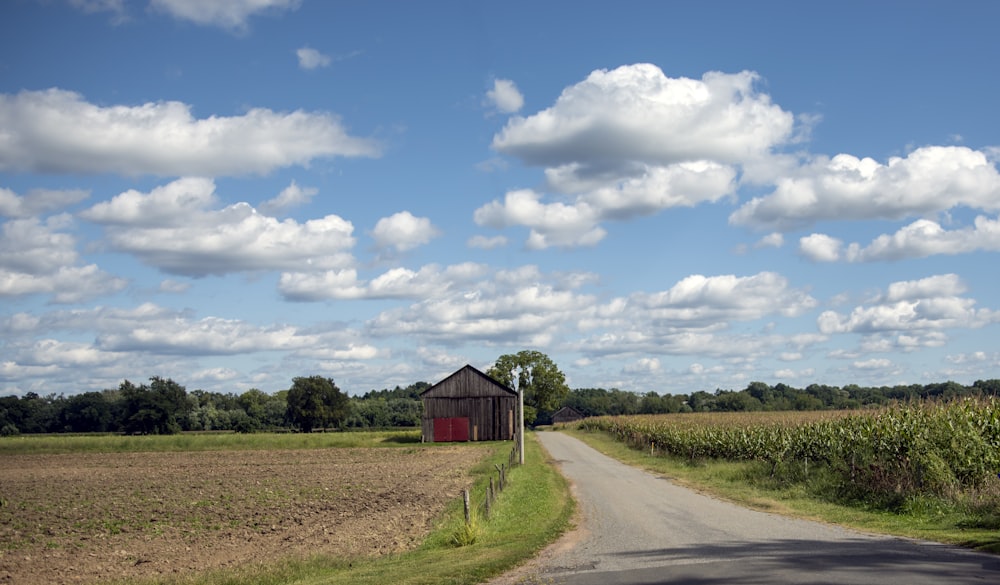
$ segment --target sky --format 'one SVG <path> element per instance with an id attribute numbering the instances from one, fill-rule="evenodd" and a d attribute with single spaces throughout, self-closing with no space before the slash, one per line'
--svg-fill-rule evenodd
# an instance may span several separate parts
<path id="1" fill-rule="evenodd" d="M 744 388 L 751 382 L 875 386 L 1000 378 L 1000 117 L 997 113 L 1000 2 L 901 2 L 416 2 L 289 0 L 10 0 L 0 4 L 0 395 L 75 394 L 163 376 L 192 389 L 232 393 L 285 390 L 296 376 L 323 375 L 351 395 L 423 381 L 435 383 L 467 363 L 485 370 L 499 356 L 531 348 L 550 356 L 573 388 L 597 387 L 669 394 Z"/>

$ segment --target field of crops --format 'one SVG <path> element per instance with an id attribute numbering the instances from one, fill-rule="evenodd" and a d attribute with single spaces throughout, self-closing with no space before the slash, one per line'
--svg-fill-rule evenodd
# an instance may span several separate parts
<path id="1" fill-rule="evenodd" d="M 912 402 L 874 411 L 826 411 L 795 413 L 695 413 L 672 415 L 608 417 L 586 420 L 583 428 L 605 431 L 630 445 L 694 461 L 712 459 L 759 462 L 768 468 L 771 475 L 800 476 L 811 469 L 832 474 L 841 496 L 892 505 L 915 495 L 950 498 L 996 486 L 1000 469 L 1000 401 L 996 397 L 939 402 Z"/>

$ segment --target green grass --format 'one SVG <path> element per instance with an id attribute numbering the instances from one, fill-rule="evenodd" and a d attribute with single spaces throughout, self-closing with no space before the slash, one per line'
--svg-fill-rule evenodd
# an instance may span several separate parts
<path id="1" fill-rule="evenodd" d="M 457 496 L 433 531 L 420 547 L 410 552 L 378 558 L 337 558 L 326 556 L 244 567 L 177 578 L 115 581 L 122 584 L 137 585 L 380 585 L 387 583 L 403 585 L 470 585 L 481 582 L 522 564 L 558 537 L 568 528 L 575 507 L 567 483 L 547 458 L 534 436 L 529 434 L 526 438 L 526 460 L 524 466 L 515 466 L 508 474 L 508 486 L 498 497 L 488 518 L 480 517 L 474 543 L 458 547 L 454 538 L 465 530 L 462 498 Z M 471 500 L 477 509 L 481 510 L 490 476 L 496 479 L 495 464 L 506 464 L 512 443 L 483 443 L 483 448 L 492 449 L 492 454 L 476 467 L 473 473 L 478 478 L 471 492 Z"/>
<path id="2" fill-rule="evenodd" d="M 847 526 L 863 531 L 901 536 L 959 545 L 986 552 L 1000 553 L 1000 510 L 983 510 L 976 513 L 933 499 L 911 500 L 905 508 L 894 512 L 872 510 L 835 503 L 824 499 L 821 476 L 813 485 L 807 482 L 791 485 L 768 481 L 770 470 L 760 463 L 735 462 L 711 460 L 694 463 L 677 457 L 652 456 L 648 450 L 633 449 L 602 432 L 567 430 L 573 435 L 603 453 L 628 464 L 666 476 L 677 483 L 748 507 L 781 514 Z"/>
<path id="3" fill-rule="evenodd" d="M 255 433 L 249 434 L 227 433 L 185 433 L 173 435 L 155 435 L 133 436 L 91 434 L 85 435 L 26 435 L 0 438 L 0 455 L 96 453 L 212 451 L 223 450 L 267 450 L 366 447 L 401 447 L 420 442 L 420 430 L 400 431 L 346 432 L 314 433 Z"/>

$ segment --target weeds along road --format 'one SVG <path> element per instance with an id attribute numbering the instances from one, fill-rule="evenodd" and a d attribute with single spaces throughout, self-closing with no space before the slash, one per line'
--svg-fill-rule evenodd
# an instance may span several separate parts
<path id="1" fill-rule="evenodd" d="M 1000 583 L 1000 557 L 929 543 L 862 534 L 841 528 L 750 510 L 702 495 L 602 455 L 576 439 L 556 431 L 536 434 L 574 487 L 582 514 L 581 529 L 573 546 L 543 556 L 517 583 L 596 585 L 673 583 L 686 584 L 738 584 L 923 585 Z"/>

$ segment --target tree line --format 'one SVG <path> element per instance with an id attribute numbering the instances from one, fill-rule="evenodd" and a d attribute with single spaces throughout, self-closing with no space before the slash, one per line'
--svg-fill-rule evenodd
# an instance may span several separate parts
<path id="1" fill-rule="evenodd" d="M 347 396 L 330 378 L 313 376 L 294 378 L 290 388 L 271 394 L 252 388 L 240 394 L 190 390 L 168 378 L 152 377 L 147 384 L 136 385 L 126 379 L 118 388 L 67 396 L 51 394 L 43 397 L 35 393 L 0 398 L 0 436 L 30 433 L 90 432 L 136 434 L 169 434 L 184 431 L 312 431 L 316 429 L 345 429 L 411 428 L 420 426 L 423 409 L 419 394 L 431 386 L 426 382 L 416 382 L 404 388 L 373 390 L 358 396 Z M 528 425 L 548 424 L 554 411 L 568 405 L 586 416 L 703 412 L 850 409 L 875 407 L 898 401 L 984 395 L 1000 396 L 1000 379 L 980 380 L 967 386 L 954 382 L 873 387 L 812 385 L 800 389 L 781 383 L 773 386 L 756 380 L 741 390 L 696 391 L 690 394 L 636 393 L 619 389 L 587 388 L 569 390 L 562 373 L 546 355 L 534 350 L 501 356 L 487 373 L 505 385 L 525 390 L 525 420 Z"/>
<path id="2" fill-rule="evenodd" d="M 934 399 L 948 399 L 966 396 L 1000 396 L 1000 379 L 977 380 L 968 386 L 952 381 L 939 383 L 870 387 L 863 387 L 853 384 L 841 387 L 818 384 L 797 388 L 781 383 L 772 386 L 756 380 L 741 390 L 696 391 L 690 394 L 659 395 L 655 392 L 641 394 L 615 389 L 608 390 L 600 388 L 573 389 L 565 399 L 564 405 L 573 407 L 586 416 L 677 413 L 688 412 L 775 411 L 871 408 L 902 401 Z"/>
<path id="3" fill-rule="evenodd" d="M 420 381 L 405 388 L 373 390 L 359 396 L 349 397 L 338 388 L 332 379 L 316 376 L 294 378 L 290 388 L 272 394 L 253 388 L 239 394 L 212 392 L 198 389 L 190 391 L 170 378 L 152 377 L 147 384 L 135 384 L 126 379 L 117 388 L 86 392 L 70 396 L 51 394 L 43 396 L 30 391 L 21 397 L 14 396 L 0 397 L 0 437 L 26 433 L 83 433 L 170 434 L 185 431 L 311 431 L 319 428 L 362 429 L 402 427 L 410 428 L 419 426 L 423 407 L 418 394 L 431 385 Z"/>

